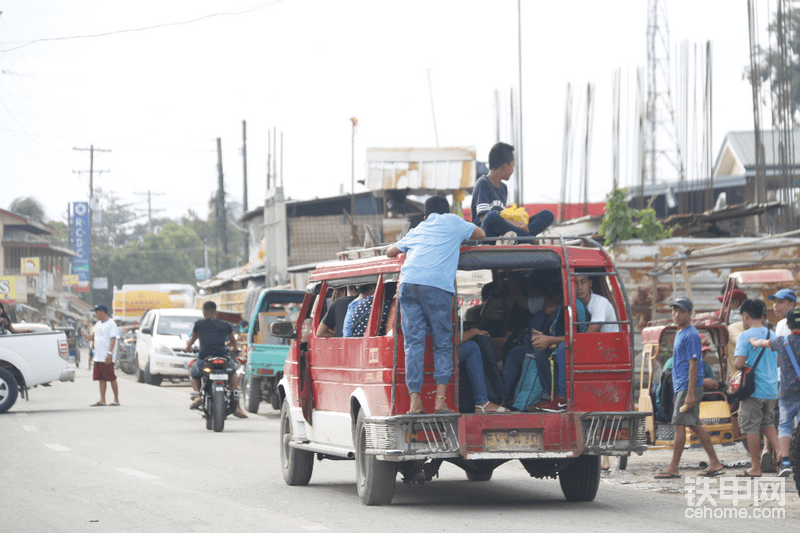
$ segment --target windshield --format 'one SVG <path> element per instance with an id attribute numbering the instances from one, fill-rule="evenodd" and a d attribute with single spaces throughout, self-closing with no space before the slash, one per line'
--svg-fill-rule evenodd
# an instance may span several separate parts
<path id="1" fill-rule="evenodd" d="M 195 323 L 200 318 L 192 316 L 162 316 L 159 321 L 157 332 L 160 335 L 183 335 L 181 334 L 191 335 L 192 329 Z"/>

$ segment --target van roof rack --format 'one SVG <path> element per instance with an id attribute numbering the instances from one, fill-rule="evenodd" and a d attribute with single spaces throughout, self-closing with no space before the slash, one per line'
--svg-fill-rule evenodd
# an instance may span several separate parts
<path id="1" fill-rule="evenodd" d="M 337 253 L 337 256 L 340 261 L 344 261 L 360 259 L 383 256 L 388 248 L 388 245 L 383 245 L 379 246 L 366 248 L 357 248 L 343 251 Z"/>

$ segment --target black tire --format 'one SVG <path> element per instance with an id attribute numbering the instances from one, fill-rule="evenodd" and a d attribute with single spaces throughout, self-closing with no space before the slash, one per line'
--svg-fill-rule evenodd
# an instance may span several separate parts
<path id="1" fill-rule="evenodd" d="M 271 393 L 270 398 L 270 404 L 274 410 L 279 410 L 281 407 L 281 403 L 280 394 L 277 392 L 279 391 L 275 391 Z"/>
<path id="2" fill-rule="evenodd" d="M 478 461 L 465 461 L 465 465 L 463 468 L 469 481 L 489 481 L 492 477 L 493 471 L 496 466 L 494 462 Z"/>
<path id="3" fill-rule="evenodd" d="M 567 501 L 575 502 L 582 501 L 593 501 L 596 496 L 600 481 L 600 456 L 594 455 L 581 455 L 575 460 L 565 469 L 558 473 L 562 491 Z"/>
<path id="4" fill-rule="evenodd" d="M 134 362 L 135 360 L 135 365 L 136 381 L 139 383 L 143 383 L 145 382 L 144 377 L 144 372 L 141 370 L 138 357 L 138 353 L 135 357 Z"/>
<path id="5" fill-rule="evenodd" d="M 247 380 L 244 389 L 244 399 L 245 409 L 250 413 L 256 414 L 261 400 L 261 395 L 259 378 L 252 375 Z"/>
<path id="6" fill-rule="evenodd" d="M 618 466 L 618 470 L 624 470 L 627 468 L 628 456 L 620 456 L 619 459 Z"/>
<path id="7" fill-rule="evenodd" d="M 397 467 L 395 463 L 378 460 L 376 456 L 366 453 L 366 428 L 363 421 L 365 417 L 363 410 L 360 410 L 357 418 L 356 431 L 357 438 L 355 444 L 356 458 L 356 478 L 358 494 L 363 504 L 368 506 L 389 504 L 393 497 L 397 473 Z"/>
<path id="8" fill-rule="evenodd" d="M 13 374 L 4 368 L 0 368 L 0 413 L 3 413 L 9 410 L 15 403 L 17 399 L 19 390 L 17 381 Z"/>
<path id="9" fill-rule="evenodd" d="M 284 401 L 281 409 L 279 434 L 280 438 L 280 458 L 284 481 L 291 486 L 303 486 L 309 483 L 313 471 L 314 459 L 314 453 L 303 450 L 300 450 L 292 447 L 288 444 L 292 437 L 292 430 L 290 414 L 290 406 L 288 401 Z"/>
<path id="10" fill-rule="evenodd" d="M 793 470 L 793 474 L 798 495 L 800 495 L 800 424 L 794 430 L 791 437 L 791 441 L 789 455 Z"/>
<path id="11" fill-rule="evenodd" d="M 127 374 L 131 375 L 136 373 L 136 369 L 135 368 L 132 364 L 128 363 L 123 363 L 120 365 L 120 369 L 126 374 Z"/>
<path id="12" fill-rule="evenodd" d="M 224 428 L 225 418 L 225 394 L 221 391 L 213 390 L 212 411 L 212 416 L 211 416 L 213 431 L 216 432 L 222 432 Z"/>
<path id="13" fill-rule="evenodd" d="M 153 375 L 151 372 L 151 361 L 148 360 L 147 366 L 145 367 L 144 374 L 144 383 L 155 386 L 160 386 L 162 381 L 162 377 L 157 375 Z"/>

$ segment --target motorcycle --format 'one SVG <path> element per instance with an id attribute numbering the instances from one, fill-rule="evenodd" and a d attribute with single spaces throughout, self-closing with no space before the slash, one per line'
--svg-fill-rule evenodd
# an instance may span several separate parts
<path id="1" fill-rule="evenodd" d="M 200 390 L 201 398 L 200 408 L 206 421 L 206 428 L 218 432 L 223 431 L 226 417 L 233 414 L 237 410 L 238 404 L 238 398 L 230 384 L 230 376 L 234 373 L 230 364 L 231 358 L 228 354 L 208 357 L 202 362 Z"/>
<path id="2" fill-rule="evenodd" d="M 134 330 L 129 328 L 122 328 L 125 330 L 117 339 L 118 349 L 116 363 L 115 367 L 120 369 L 127 374 L 135 374 L 136 370 L 135 355 L 135 345 L 136 339 Z"/>

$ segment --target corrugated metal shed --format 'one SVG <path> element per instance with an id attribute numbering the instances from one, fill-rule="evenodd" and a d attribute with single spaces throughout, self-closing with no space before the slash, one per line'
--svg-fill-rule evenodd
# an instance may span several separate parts
<path id="1" fill-rule="evenodd" d="M 626 287 L 639 330 L 652 318 L 669 318 L 669 303 L 677 297 L 691 295 L 697 313 L 716 311 L 721 307 L 717 299 L 730 274 L 737 271 L 785 268 L 792 271 L 795 281 L 794 288 L 800 276 L 800 238 L 743 238 L 709 239 L 670 238 L 649 245 L 640 240 L 621 241 L 611 253 Z M 776 287 L 766 285 L 762 287 L 748 287 L 746 291 L 751 298 L 765 299 Z"/>
<path id="2" fill-rule="evenodd" d="M 722 148 L 715 163 L 713 175 L 717 176 L 734 175 L 755 172 L 756 163 L 755 140 L 755 131 L 741 131 L 739 132 L 729 132 L 723 141 Z M 780 137 L 783 133 L 779 131 L 762 131 L 762 141 L 764 148 L 765 165 L 767 169 L 780 165 Z M 794 151 L 794 162 L 800 162 L 800 130 L 794 129 L 792 135 L 792 140 Z"/>

